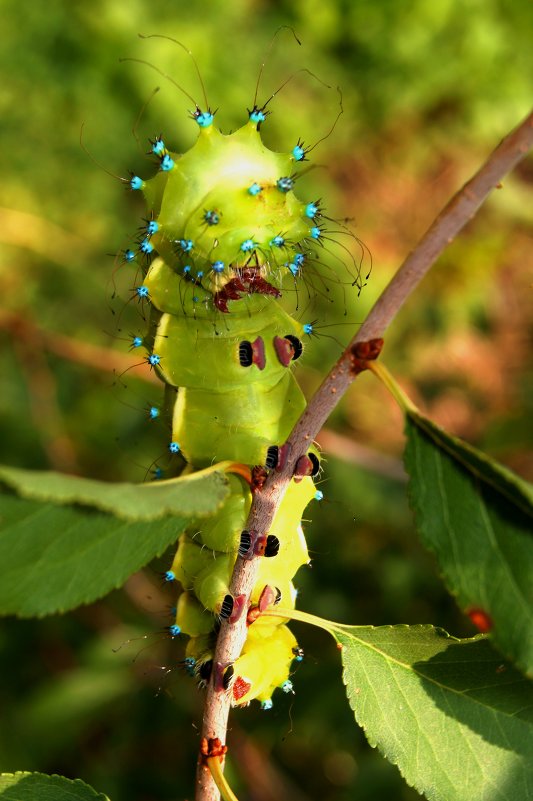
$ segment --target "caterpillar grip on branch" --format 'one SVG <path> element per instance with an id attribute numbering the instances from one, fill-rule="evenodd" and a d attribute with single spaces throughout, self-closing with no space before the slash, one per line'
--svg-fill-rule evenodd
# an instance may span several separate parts
<path id="1" fill-rule="evenodd" d="M 291 693 L 291 663 L 301 661 L 304 654 L 283 619 L 260 614 L 268 605 L 294 609 L 296 594 L 293 579 L 298 569 L 310 561 L 300 521 L 308 502 L 319 497 L 312 478 L 319 470 L 319 455 L 313 447 L 298 459 L 294 477 L 266 537 L 245 529 L 253 491 L 261 485 L 268 471 L 280 467 L 285 459 L 284 443 L 307 403 L 291 369 L 304 350 L 303 340 L 310 328 L 286 312 L 278 301 L 287 289 L 293 290 L 311 262 L 316 272 L 321 206 L 317 200 L 301 200 L 295 192 L 298 165 L 308 153 L 300 141 L 289 153 L 276 153 L 264 146 L 259 129 L 267 114 L 255 104 L 244 127 L 227 136 L 215 127 L 213 111 L 196 108 L 192 116 L 198 127 L 198 139 L 184 155 L 172 152 L 161 135 L 150 141 L 151 155 L 160 167 L 148 180 L 132 174 L 128 186 L 144 195 L 148 211 L 137 246 L 123 251 L 123 260 L 142 266 L 142 280 L 135 292 L 150 309 L 147 334 L 138 342 L 148 350 L 146 361 L 166 385 L 165 406 L 172 405 L 170 451 L 183 457 L 190 472 L 229 459 L 237 468 L 227 474 L 231 493 L 217 516 L 196 522 L 180 537 L 177 553 L 167 573 L 182 586 L 172 630 L 189 636 L 184 663 L 202 685 L 212 679 L 231 694 L 233 705 L 245 705 L 255 698 L 268 710 L 276 687 Z M 218 620 L 235 620 L 246 612 L 249 630 L 242 654 L 232 666 L 212 665 Z M 250 598 L 233 598 L 228 590 L 236 556 L 261 559 L 259 577 Z"/>

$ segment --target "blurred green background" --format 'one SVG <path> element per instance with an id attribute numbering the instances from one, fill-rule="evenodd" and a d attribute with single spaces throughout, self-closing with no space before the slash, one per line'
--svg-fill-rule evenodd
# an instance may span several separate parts
<path id="1" fill-rule="evenodd" d="M 86 149 L 111 173 L 151 175 L 146 139 L 161 132 L 176 151 L 191 146 L 196 133 L 185 97 L 151 69 L 119 58 L 145 58 L 201 98 L 193 66 L 183 50 L 163 40 L 140 41 L 136 34 L 163 33 L 183 40 L 197 59 L 218 124 L 225 133 L 243 123 L 252 104 L 260 64 L 278 25 L 293 25 L 303 46 L 284 30 L 276 40 L 265 67 L 259 96 L 262 103 L 294 72 L 307 67 L 321 80 L 299 71 L 274 100 L 263 134 L 270 147 L 289 150 L 300 136 L 309 145 L 329 131 L 339 108 L 336 86 L 341 87 L 344 112 L 331 136 L 312 152 L 316 168 L 298 186 L 301 197 L 322 198 L 331 219 L 345 219 L 372 253 L 374 269 L 360 297 L 350 286 L 336 249 L 327 259 L 338 275 L 311 304 L 303 288 L 298 311 L 329 325 L 308 346 L 298 377 L 310 393 L 387 281 L 451 194 L 475 171 L 495 145 L 529 110 L 533 64 L 533 5 L 527 0 L 363 0 L 296 3 L 241 0 L 195 4 L 174 0 L 23 3 L 3 0 L 0 99 L 0 266 L 4 298 L 0 315 L 2 390 L 0 398 L 2 461 L 31 468 L 51 468 L 111 480 L 142 480 L 165 448 L 167 432 L 147 422 L 144 406 L 159 398 L 159 388 L 130 372 L 117 377 L 130 363 L 127 338 L 142 327 L 137 307 L 128 302 L 135 279 L 128 266 L 118 270 L 115 255 L 132 242 L 144 211 L 139 200 L 93 163 L 79 144 L 82 124 Z M 158 572 L 169 564 L 164 558 L 104 600 L 66 616 L 34 621 L 5 620 L 0 631 L 0 769 L 39 770 L 83 778 L 116 801 L 176 801 L 192 797 L 201 697 L 177 666 L 183 650 L 162 634 L 173 599 L 164 593 Z M 532 160 L 527 160 L 509 177 L 446 253 L 399 316 L 387 337 L 384 359 L 414 399 L 434 419 L 531 479 L 532 368 L 527 345 L 532 326 L 531 285 Z M 433 560 L 416 544 L 401 465 L 402 431 L 399 411 L 370 374 L 361 377 L 335 414 L 321 440 L 327 459 L 322 485 L 326 497 L 305 528 L 314 564 L 298 576 L 301 607 L 345 622 L 371 624 L 433 622 L 460 636 L 474 631 L 443 589 Z M 323 633 L 296 627 L 307 657 L 295 675 L 296 696 L 277 698 L 273 712 L 237 711 L 232 717 L 230 774 L 240 800 L 406 801 L 417 797 L 356 729 L 341 686 L 338 654 Z M 140 148 L 131 129 L 155 87 L 160 86 L 137 126 Z M 357 258 L 357 242 L 347 237 L 346 244 Z"/>

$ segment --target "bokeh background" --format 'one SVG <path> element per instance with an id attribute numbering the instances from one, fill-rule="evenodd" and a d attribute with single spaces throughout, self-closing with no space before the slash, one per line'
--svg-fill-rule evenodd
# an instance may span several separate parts
<path id="1" fill-rule="evenodd" d="M 298 375 L 309 394 L 402 260 L 453 192 L 475 171 L 495 145 L 529 110 L 533 69 L 533 5 L 527 0 L 341 0 L 304 2 L 141 0 L 50 0 L 45 4 L 2 0 L 0 62 L 0 272 L 2 281 L 0 430 L 1 460 L 13 465 L 66 471 L 109 480 L 143 480 L 166 447 L 165 429 L 147 421 L 145 405 L 159 398 L 159 388 L 130 370 L 127 338 L 143 326 L 136 306 L 129 301 L 135 275 L 114 256 L 133 241 L 143 213 L 140 200 L 97 166 L 80 145 L 80 127 L 87 150 L 111 173 L 151 175 L 146 139 L 161 132 L 176 151 L 192 145 L 196 126 L 186 117 L 191 102 L 151 68 L 118 58 L 145 58 L 202 101 L 193 65 L 181 48 L 160 39 L 141 41 L 136 34 L 162 33 L 181 39 L 195 54 L 219 125 L 226 132 L 244 123 L 268 44 L 279 25 L 294 26 L 302 45 L 287 31 L 280 32 L 265 65 L 259 96 L 263 102 L 290 76 L 297 73 L 272 102 L 264 136 L 271 148 L 290 149 L 299 137 L 311 145 L 329 131 L 338 112 L 340 86 L 344 111 L 333 133 L 312 152 L 315 168 L 298 185 L 301 196 L 322 199 L 332 220 L 348 219 L 355 236 L 345 241 L 357 259 L 359 237 L 372 254 L 373 271 L 359 298 L 336 251 L 325 258 L 336 271 L 311 304 L 302 289 L 299 314 L 318 320 L 320 337 L 310 342 Z M 115 801 L 180 801 L 192 796 L 202 696 L 178 667 L 183 648 L 164 637 L 172 597 L 164 593 L 160 576 L 169 559 L 163 558 L 101 602 L 66 615 L 35 621 L 4 620 L 0 632 L 0 766 L 2 770 L 39 770 L 83 778 Z M 387 337 L 384 359 L 414 400 L 435 420 L 531 479 L 532 367 L 527 346 L 531 326 L 531 241 L 533 164 L 529 158 L 510 176 L 448 250 L 398 317 Z M 314 563 L 297 577 L 302 608 L 345 622 L 371 624 L 432 622 L 459 636 L 473 634 L 472 627 L 443 589 L 433 559 L 418 546 L 406 498 L 402 463 L 402 422 L 394 403 L 371 375 L 362 375 L 334 415 L 321 439 L 327 460 L 321 486 L 326 497 L 305 527 Z M 253 707 L 232 716 L 230 775 L 241 801 L 415 799 L 396 771 L 366 744 L 345 701 L 337 652 L 325 634 L 297 627 L 307 657 L 294 678 L 296 696 L 278 698 L 270 714 Z M 162 87 L 145 109 L 133 135 L 131 129 L 156 86 Z"/>

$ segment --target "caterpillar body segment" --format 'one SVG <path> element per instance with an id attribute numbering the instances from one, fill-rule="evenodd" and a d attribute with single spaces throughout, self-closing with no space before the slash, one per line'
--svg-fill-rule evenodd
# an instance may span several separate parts
<path id="1" fill-rule="evenodd" d="M 316 265 L 313 235 L 320 213 L 319 202 L 302 200 L 294 193 L 298 155 L 275 153 L 263 145 L 255 116 L 232 135 L 223 135 L 212 123 L 212 114 L 194 114 L 200 133 L 194 146 L 182 156 L 167 149 L 160 136 L 152 142 L 152 152 L 160 160 L 160 170 L 148 181 L 132 175 L 131 187 L 144 193 L 149 216 L 133 260 L 143 264 L 142 284 L 135 291 L 150 307 L 149 329 L 142 342 L 150 351 L 147 359 L 166 385 L 166 406 L 173 402 L 171 444 L 186 460 L 190 471 L 228 460 L 251 468 L 275 469 L 284 460 L 284 444 L 306 401 L 290 369 L 302 353 L 306 326 L 288 314 L 277 301 L 285 289 L 293 288 L 311 256 Z M 222 684 L 236 706 L 258 699 L 266 710 L 276 687 L 291 691 L 290 670 L 301 649 L 282 618 L 260 616 L 267 606 L 295 607 L 296 593 L 292 578 L 310 560 L 300 521 L 308 503 L 317 496 L 312 478 L 319 459 L 313 450 L 299 461 L 301 468 L 287 490 L 266 538 L 244 530 L 252 499 L 250 485 L 242 476 L 229 474 L 230 494 L 215 518 L 196 521 L 181 538 L 170 572 L 183 588 L 176 607 L 175 629 L 189 636 L 183 665 L 204 685 L 211 675 L 217 625 L 244 611 L 248 619 L 248 635 L 241 656 L 223 676 Z M 237 555 L 246 558 L 261 558 L 258 578 L 245 611 L 228 591 Z"/>

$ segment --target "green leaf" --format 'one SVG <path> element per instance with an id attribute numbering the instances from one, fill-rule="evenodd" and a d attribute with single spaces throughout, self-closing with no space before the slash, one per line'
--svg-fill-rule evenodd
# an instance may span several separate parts
<path id="1" fill-rule="evenodd" d="M 183 517 L 200 517 L 214 514 L 229 494 L 228 483 L 224 468 L 230 463 L 221 463 L 211 467 L 179 478 L 142 484 L 124 483 L 113 484 L 54 472 L 39 472 L 4 466 L 0 466 L 0 481 L 25 498 L 58 504 L 80 504 L 104 511 L 126 520 L 135 521 L 160 519 L 168 515 L 177 515 Z"/>
<path id="2" fill-rule="evenodd" d="M 190 522 L 186 518 L 171 517 L 151 522 L 131 522 L 84 507 L 64 506 L 23 499 L 5 494 L 1 499 L 0 551 L 0 614 L 14 614 L 25 617 L 39 617 L 57 612 L 62 612 L 93 601 L 122 585 L 129 576 L 162 552 L 175 541 Z"/>
<path id="3" fill-rule="evenodd" d="M 97 792 L 79 779 L 70 780 L 60 776 L 26 772 L 18 772 L 14 774 L 0 774 L 0 801 L 109 801 L 108 796 Z"/>
<path id="4" fill-rule="evenodd" d="M 515 668 L 505 663 L 483 634 L 471 639 L 458 640 L 431 626 L 348 627 L 335 625 L 332 632 L 342 646 L 343 676 L 350 704 L 371 745 L 377 746 L 388 759 L 397 766 L 407 782 L 432 801 L 526 801 L 533 797 L 533 687 Z"/>
<path id="5" fill-rule="evenodd" d="M 480 452 L 448 434 L 410 408 L 406 415 L 407 443 L 405 453 L 405 465 L 410 477 L 409 494 L 417 528 L 425 545 L 435 553 L 449 589 L 456 597 L 460 606 L 490 631 L 496 645 L 530 676 L 533 672 L 533 492 L 530 485 Z"/>

